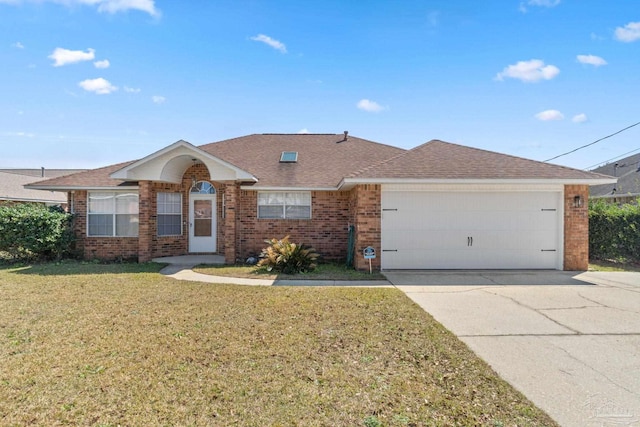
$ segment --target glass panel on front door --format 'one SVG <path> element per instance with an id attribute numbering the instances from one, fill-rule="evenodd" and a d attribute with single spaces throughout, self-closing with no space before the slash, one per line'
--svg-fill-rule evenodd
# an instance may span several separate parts
<path id="1" fill-rule="evenodd" d="M 212 217 L 213 211 L 212 207 L 213 203 L 212 200 L 194 200 L 194 236 L 199 237 L 205 237 L 212 236 Z"/>

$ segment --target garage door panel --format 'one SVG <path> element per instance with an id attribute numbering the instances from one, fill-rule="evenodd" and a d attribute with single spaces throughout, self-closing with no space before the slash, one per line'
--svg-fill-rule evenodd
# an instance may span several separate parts
<path id="1" fill-rule="evenodd" d="M 557 268 L 561 265 L 559 260 L 561 239 L 560 212 L 561 193 L 557 192 L 506 193 L 502 192 L 473 192 L 383 191 L 382 196 L 382 268 L 420 269 L 424 268 L 453 269 Z"/>

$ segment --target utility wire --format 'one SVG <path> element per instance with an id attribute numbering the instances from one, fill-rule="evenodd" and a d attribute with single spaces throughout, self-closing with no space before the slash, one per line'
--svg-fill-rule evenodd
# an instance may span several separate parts
<path id="1" fill-rule="evenodd" d="M 595 144 L 616 135 L 625 131 L 640 124 L 640 122 L 631 125 L 614 133 L 599 139 L 595 141 L 577 148 L 562 154 L 556 156 L 546 160 L 544 160 L 544 162 L 548 162 L 567 155 Z"/>
<path id="2" fill-rule="evenodd" d="M 614 157 L 605 161 L 597 163 L 587 167 L 583 169 L 586 170 L 590 170 L 598 166 L 603 166 L 615 160 L 618 160 L 630 154 L 640 151 L 640 148 L 639 148 Z"/>

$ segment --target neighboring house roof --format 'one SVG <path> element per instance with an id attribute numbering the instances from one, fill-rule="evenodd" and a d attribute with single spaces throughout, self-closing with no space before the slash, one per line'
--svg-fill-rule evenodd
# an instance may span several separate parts
<path id="1" fill-rule="evenodd" d="M 0 172 L 10 173 L 15 174 L 35 177 L 38 178 L 52 178 L 67 175 L 86 170 L 87 169 L 57 169 L 35 168 L 7 168 L 5 169 L 0 169 Z"/>
<path id="2" fill-rule="evenodd" d="M 591 182 L 600 180 L 611 181 L 611 177 L 599 174 L 489 151 L 473 148 L 436 140 L 432 140 L 392 158 L 352 173 L 344 180 L 354 182 L 365 179 L 446 180 L 546 180 L 580 182 L 584 181 Z"/>
<path id="3" fill-rule="evenodd" d="M 255 134 L 196 147 L 184 141 L 179 141 L 143 159 L 34 183 L 31 188 L 54 189 L 89 189 L 135 185 L 135 179 L 147 179 L 174 182 L 181 177 L 194 160 L 203 162 L 211 169 L 221 167 L 223 173 L 232 173 L 237 181 L 247 183 L 256 189 L 303 188 L 308 189 L 330 189 L 347 188 L 355 183 L 392 181 L 399 182 L 450 180 L 529 180 L 537 182 L 599 184 L 614 182 L 607 176 L 439 141 L 432 141 L 408 151 L 403 149 L 351 136 L 344 134 Z M 280 162 L 281 152 L 297 152 L 296 162 Z"/>
<path id="4" fill-rule="evenodd" d="M 42 179 L 42 173 L 41 169 L 21 169 L 19 173 L 12 169 L 2 169 L 0 172 L 0 200 L 4 201 L 25 202 L 32 202 L 54 204 L 66 203 L 67 198 L 66 193 L 23 188 L 26 185 Z M 61 175 L 66 171 L 60 170 L 56 170 L 52 175 Z M 66 170 L 67 173 L 71 173 L 77 170 Z"/>
<path id="5" fill-rule="evenodd" d="M 591 187 L 590 192 L 590 197 L 595 198 L 607 198 L 631 196 L 640 196 L 640 154 L 637 154 L 609 163 L 592 170 L 594 172 L 610 175 L 617 178 L 617 183 L 598 185 Z"/>

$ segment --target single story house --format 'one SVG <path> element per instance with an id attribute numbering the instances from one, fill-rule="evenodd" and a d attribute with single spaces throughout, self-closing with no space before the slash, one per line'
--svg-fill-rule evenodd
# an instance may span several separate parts
<path id="1" fill-rule="evenodd" d="M 27 203 L 34 203 L 43 204 L 47 206 L 57 206 L 66 207 L 67 195 L 56 191 L 41 191 L 25 188 L 24 186 L 43 179 L 57 177 L 81 171 L 77 169 L 47 169 L 43 168 L 31 169 L 10 169 L 0 169 L 0 204 Z"/>
<path id="2" fill-rule="evenodd" d="M 626 203 L 635 203 L 640 196 L 640 153 L 623 158 L 617 161 L 608 163 L 593 170 L 593 172 L 612 176 L 617 179 L 617 182 L 606 184 L 592 186 L 590 189 L 590 197 L 596 199 L 602 199 L 608 202 L 621 204 Z"/>
<path id="3" fill-rule="evenodd" d="M 374 248 L 373 268 L 379 269 L 546 269 L 585 270 L 588 263 L 588 220 L 587 203 L 590 185 L 614 183 L 612 177 L 434 140 L 408 151 L 344 134 L 255 134 L 199 146 L 181 140 L 141 159 L 34 183 L 28 188 L 67 192 L 71 211 L 77 215 L 75 225 L 79 248 L 87 258 L 136 258 L 142 262 L 157 257 L 196 253 L 222 253 L 229 264 L 259 254 L 265 239 L 290 235 L 292 240 L 312 246 L 326 259 L 345 259 L 350 241 L 354 243 L 356 269 L 369 268 L 362 254 L 366 247 Z"/>

